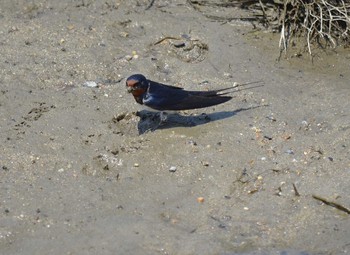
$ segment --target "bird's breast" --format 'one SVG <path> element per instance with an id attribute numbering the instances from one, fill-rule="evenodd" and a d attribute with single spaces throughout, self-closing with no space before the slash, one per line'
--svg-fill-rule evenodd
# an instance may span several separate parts
<path id="1" fill-rule="evenodd" d="M 141 97 L 146 91 L 145 90 L 140 88 L 141 89 L 136 89 L 132 91 L 132 95 L 135 97 Z"/>
<path id="2" fill-rule="evenodd" d="M 143 104 L 143 103 L 142 99 L 144 94 L 146 91 L 143 89 L 136 89 L 132 91 L 132 94 L 137 102 L 137 103 L 142 104 Z"/>

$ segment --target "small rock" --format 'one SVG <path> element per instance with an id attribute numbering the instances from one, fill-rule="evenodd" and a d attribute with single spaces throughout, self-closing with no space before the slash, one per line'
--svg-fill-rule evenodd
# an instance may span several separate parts
<path id="1" fill-rule="evenodd" d="M 129 55 L 126 55 L 125 58 L 128 62 L 129 61 L 133 59 L 133 56 Z"/>
<path id="2" fill-rule="evenodd" d="M 134 163 L 134 167 L 139 167 L 139 164 L 138 163 Z"/>
<path id="3" fill-rule="evenodd" d="M 193 146 L 197 146 L 197 144 L 194 140 L 190 140 L 188 143 Z"/>
<path id="4" fill-rule="evenodd" d="M 198 197 L 197 200 L 197 202 L 202 203 L 204 202 L 204 197 Z"/>
<path id="5" fill-rule="evenodd" d="M 232 78 L 234 76 L 230 73 L 224 72 L 223 76 L 224 74 L 224 77 L 228 78 Z M 233 83 L 236 84 L 236 82 Z M 235 85 L 234 84 L 234 86 L 235 86 Z"/>
<path id="6" fill-rule="evenodd" d="M 125 38 L 129 36 L 129 33 L 128 33 L 124 31 L 123 31 L 119 33 L 120 36 Z"/>
<path id="7" fill-rule="evenodd" d="M 285 152 L 288 154 L 293 155 L 294 153 L 295 152 L 291 149 L 289 149 Z"/>
<path id="8" fill-rule="evenodd" d="M 276 118 L 274 116 L 270 115 L 266 117 L 268 119 L 273 122 L 277 121 L 276 120 Z"/>
<path id="9" fill-rule="evenodd" d="M 93 88 L 98 86 L 96 82 L 94 81 L 87 81 L 85 82 L 84 82 L 83 86 L 86 87 L 88 87 Z"/>
<path id="10" fill-rule="evenodd" d="M 177 170 L 176 166 L 171 166 L 169 169 L 170 172 L 175 172 Z"/>
<path id="11" fill-rule="evenodd" d="M 305 120 L 304 120 L 300 123 L 304 126 L 308 126 L 308 122 Z"/>
<path id="12" fill-rule="evenodd" d="M 202 161 L 202 165 L 207 167 L 208 165 L 209 167 L 209 162 L 205 162 L 207 161 L 203 162 Z"/>
<path id="13" fill-rule="evenodd" d="M 291 134 L 283 134 L 282 137 L 282 139 L 287 140 L 291 139 L 292 135 L 291 137 Z"/>

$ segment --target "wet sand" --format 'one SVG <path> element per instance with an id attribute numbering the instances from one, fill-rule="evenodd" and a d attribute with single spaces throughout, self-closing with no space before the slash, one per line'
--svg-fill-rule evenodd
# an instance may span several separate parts
<path id="1" fill-rule="evenodd" d="M 0 254 L 347 254 L 350 249 L 350 220 L 346 212 L 315 199 L 314 195 L 348 208 L 350 204 L 349 190 L 350 156 L 349 150 L 350 122 L 349 51 L 341 50 L 318 53 L 312 64 L 306 53 L 301 56 L 284 58 L 279 62 L 278 36 L 252 31 L 251 24 L 237 21 L 223 22 L 208 18 L 184 1 L 157 1 L 147 10 L 148 1 L 41 1 L 5 0 L 0 3 L 0 74 L 0 117 L 1 123 L 0 190 Z M 153 80 L 194 90 L 225 88 L 234 84 L 262 80 L 264 86 L 235 92 L 233 100 L 214 107 L 170 114 L 167 124 L 154 129 L 158 117 L 139 106 L 125 90 L 125 78 L 134 73 L 141 73 Z"/>

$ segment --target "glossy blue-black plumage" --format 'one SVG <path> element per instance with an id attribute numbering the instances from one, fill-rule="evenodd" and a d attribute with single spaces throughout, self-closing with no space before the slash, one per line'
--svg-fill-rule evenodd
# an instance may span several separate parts
<path id="1" fill-rule="evenodd" d="M 218 93 L 232 88 L 227 88 L 218 90 L 206 91 L 187 91 L 179 87 L 172 86 L 159 83 L 146 79 L 146 77 L 140 74 L 136 74 L 131 76 L 127 79 L 126 84 L 128 91 L 132 93 L 136 101 L 153 109 L 161 111 L 174 110 L 185 110 L 208 107 L 229 101 L 233 97 L 229 96 L 223 96 L 225 93 L 218 94 Z"/>

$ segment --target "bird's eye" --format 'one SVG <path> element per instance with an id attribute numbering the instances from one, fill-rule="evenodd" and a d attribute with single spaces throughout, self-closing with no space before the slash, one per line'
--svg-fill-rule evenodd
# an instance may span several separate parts
<path id="1" fill-rule="evenodd" d="M 127 81 L 126 84 L 127 87 L 138 88 L 139 86 L 139 82 L 131 81 Z"/>

